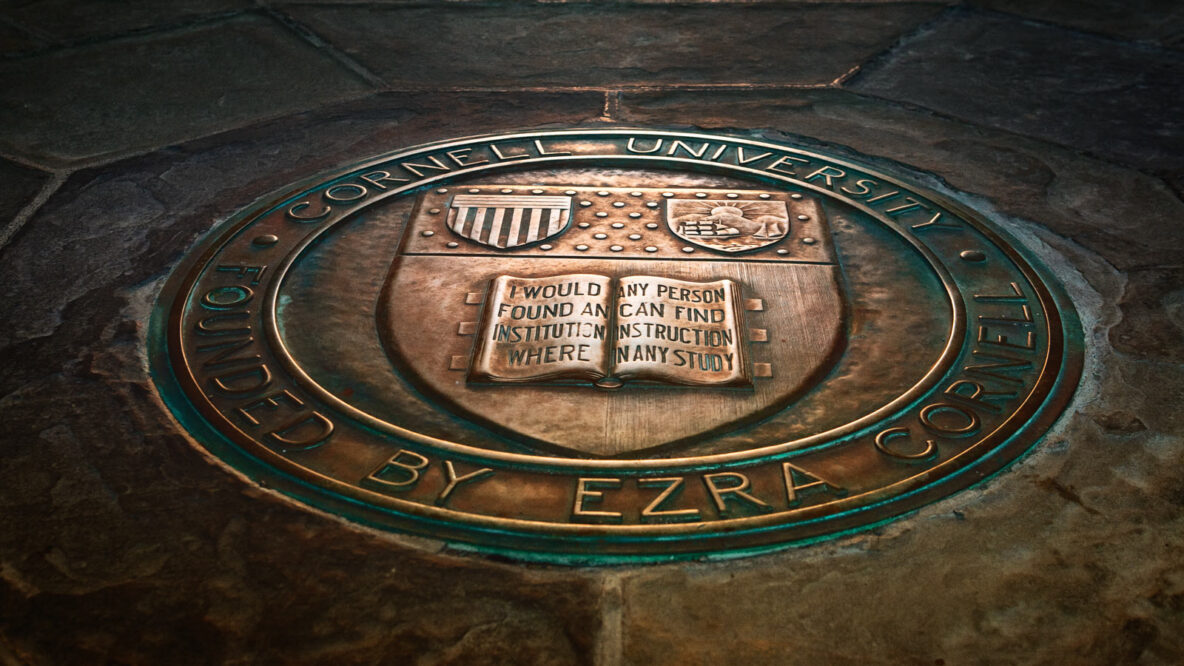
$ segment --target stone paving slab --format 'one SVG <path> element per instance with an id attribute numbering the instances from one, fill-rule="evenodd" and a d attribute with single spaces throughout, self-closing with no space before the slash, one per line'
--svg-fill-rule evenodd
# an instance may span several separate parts
<path id="1" fill-rule="evenodd" d="M 38 0 L 34 2 L 6 0 L 0 3 L 0 17 L 60 42 L 72 42 L 138 31 L 185 22 L 211 15 L 250 8 L 254 4 L 249 0 L 137 0 L 120 2 L 116 5 L 100 0 Z"/>
<path id="2" fill-rule="evenodd" d="M 1141 421 L 1169 411 L 1184 389 L 1178 366 L 1149 366 L 1107 359 L 1112 382 L 1105 390 L 1108 401 L 1126 392 L 1127 410 L 1072 418 L 1068 436 L 1043 443 L 1041 450 L 983 489 L 962 494 L 922 511 L 918 516 L 864 536 L 757 561 L 637 572 L 623 581 L 625 663 L 894 664 L 1174 664 L 1184 651 L 1181 635 L 1184 583 L 1177 561 L 1184 549 L 1184 488 L 1176 470 L 1164 466 L 1184 453 L 1179 420 L 1155 437 Z"/>
<path id="3" fill-rule="evenodd" d="M 0 255 L 0 368 L 0 579 L 0 643 L 28 663 L 456 663 L 591 664 L 601 620 L 599 580 L 579 571 L 503 565 L 492 560 L 439 553 L 415 540 L 381 535 L 305 509 L 251 485 L 208 458 L 183 436 L 151 388 L 146 365 L 146 322 L 165 274 L 211 225 L 272 190 L 314 172 L 381 152 L 450 136 L 458 129 L 582 122 L 599 116 L 603 94 L 384 95 L 177 146 L 141 157 L 74 173 Z"/>
<path id="4" fill-rule="evenodd" d="M 791 127 L 794 133 L 911 165 L 939 175 L 955 188 L 985 197 L 1001 212 L 1034 220 L 1094 251 L 1120 269 L 1178 264 L 1184 253 L 1184 202 L 1160 179 L 1094 159 L 1088 159 L 1047 143 L 986 129 L 840 90 L 759 92 L 625 92 L 620 101 L 620 119 L 626 122 L 712 127 Z"/>
<path id="5" fill-rule="evenodd" d="M 1153 43 L 1179 49 L 1184 47 L 1184 5 L 1176 0 L 1127 0 L 1121 3 L 1110 0 L 1075 0 L 1071 3 L 1060 0 L 972 0 L 970 4 L 1099 34 Z"/>
<path id="6" fill-rule="evenodd" d="M 892 90 L 916 90 L 910 76 L 943 87 L 970 66 L 1006 104 L 966 118 L 940 104 L 969 105 L 973 84 L 942 88 L 944 96 L 900 103 L 846 90 L 678 90 L 559 93 L 386 93 L 320 108 L 74 172 L 0 254 L 0 647 L 0 663 L 800 664 L 1177 663 L 1184 650 L 1184 489 L 1177 464 L 1184 458 L 1184 277 L 1183 169 L 1170 159 L 1179 113 L 1148 101 L 1162 88 L 1135 86 L 1131 119 L 1090 109 L 1082 65 L 1060 62 L 1066 79 L 1045 78 L 1053 92 L 1013 92 L 976 62 L 994 41 L 1034 57 L 1061 57 L 1066 49 L 1032 47 L 1031 40 L 1090 40 L 1118 50 L 1085 53 L 1106 76 L 1139 78 L 1139 58 L 1171 63 L 1173 55 L 990 14 L 958 14 L 888 55 L 873 78 Z M 758 137 L 806 136 L 842 154 L 847 148 L 933 173 L 1044 250 L 1085 314 L 1089 355 L 1083 401 L 1031 455 L 993 481 L 872 532 L 778 554 L 725 562 L 593 570 L 526 566 L 441 551 L 429 542 L 378 534 L 296 506 L 234 475 L 190 443 L 155 396 L 145 363 L 146 320 L 167 271 L 214 223 L 275 188 L 324 169 L 390 149 L 454 136 L 558 123 L 726 128 Z M 257 15 L 219 24 L 0 62 L 0 82 L 17 81 L 20 95 L 0 89 L 0 151 L 22 140 L 47 162 L 146 150 L 366 91 L 335 61 Z M 759 52 L 740 21 L 680 27 L 697 40 L 712 28 L 741 40 L 731 54 L 710 51 L 716 70 L 654 60 L 653 71 L 576 68 L 577 46 L 558 59 L 532 52 L 549 69 L 494 74 L 496 86 L 586 85 L 586 81 L 713 83 L 754 70 L 764 76 L 823 76 L 805 46 L 842 61 L 850 45 L 779 42 L 795 29 L 766 33 L 785 54 Z M 343 49 L 357 36 L 357 55 L 395 86 L 471 86 L 495 66 L 466 55 L 464 40 L 493 21 L 458 21 L 448 49 L 417 52 L 379 38 L 399 13 L 453 10 L 363 7 L 289 9 L 302 17 L 331 16 L 314 28 Z M 824 15 L 881 25 L 886 45 L 914 23 L 878 12 L 930 15 L 933 4 L 839 7 L 839 3 L 763 10 L 809 17 L 840 42 L 848 24 Z M 209 69 L 262 65 L 259 78 L 120 78 L 139 57 L 207 57 Z M 0 159 L 0 214 L 5 220 L 42 186 L 45 174 Z M 961 32 L 972 64 L 937 61 L 930 73 L 919 56 L 962 54 L 942 27 L 971 19 L 985 28 Z M 60 117 L 26 105 L 70 98 L 78 81 L 86 111 Z M 274 111 L 240 102 L 269 80 L 283 82 Z M 1111 134 L 1128 141 L 1129 154 L 1103 154 L 1093 147 Z M 1165 134 L 1158 144 L 1127 126 L 1150 117 Z M 1069 99 L 1060 123 L 1037 122 L 1033 113 Z M 485 58 L 519 63 L 491 34 Z M 602 6 L 574 5 L 556 14 L 570 17 L 608 12 Z M 326 72 L 328 91 L 291 84 Z M 588 29 L 580 35 L 622 33 L 621 22 Z M 411 75 L 397 71 L 399 52 L 416 62 Z M 737 8 L 707 7 L 695 16 L 721 17 Z M 772 62 L 783 69 L 743 66 L 746 58 Z M 1114 161 L 1162 171 L 1164 181 Z M 475 8 L 481 16 L 515 11 L 499 6 Z M 1066 14 L 1036 17 L 1073 25 Z M 256 42 L 267 52 L 241 59 Z"/>
<path id="7" fill-rule="evenodd" d="M 1120 305 L 1123 317 L 1121 322 L 1110 329 L 1109 340 L 1116 350 L 1146 358 L 1184 364 L 1184 264 L 1130 272 Z"/>
<path id="8" fill-rule="evenodd" d="M 41 164 L 65 165 L 155 148 L 265 118 L 321 106 L 342 98 L 364 94 L 371 87 L 327 54 L 318 51 L 272 20 L 257 16 L 245 16 L 200 26 L 0 62 L 0 150 Z"/>
<path id="9" fill-rule="evenodd" d="M 1172 407 L 1184 393 L 1179 365 L 1131 362 L 1107 356 L 1108 382 L 1099 399 L 1106 408 L 1071 419 L 1065 435 L 1045 442 L 1033 456 L 981 490 L 967 493 L 924 511 L 908 521 L 847 541 L 782 556 L 754 566 L 717 566 L 642 572 L 624 582 L 626 662 L 672 664 L 693 656 L 706 662 L 725 653 L 723 646 L 706 639 L 725 627 L 731 636 L 724 659 L 732 663 L 827 664 L 899 663 L 1174 664 L 1184 652 L 1181 636 L 1184 581 L 1177 563 L 1182 551 L 1184 488 L 1171 461 L 1179 459 L 1184 422 Z"/>
<path id="10" fill-rule="evenodd" d="M 394 88 L 688 85 L 711 84 L 828 84 L 894 42 L 898 36 L 939 13 L 941 4 L 913 4 L 827 7 L 742 5 L 681 7 L 604 5 L 390 7 L 386 6 L 282 7 L 286 11 L 376 73 Z"/>
<path id="11" fill-rule="evenodd" d="M 991 14 L 957 12 L 910 39 L 854 78 L 850 87 L 861 92 L 915 104 L 979 124 L 1001 128 L 1055 142 L 1113 160 L 1147 169 L 1177 169 L 1184 166 L 1184 117 L 1177 111 L 1184 86 L 1184 54 L 1138 47 Z"/>
<path id="12" fill-rule="evenodd" d="M 215 221 L 226 217 L 271 191 L 321 171 L 401 147 L 454 137 L 459 122 L 472 131 L 597 120 L 603 107 L 602 93 L 528 93 L 384 94 L 202 140 L 194 141 L 109 168 L 76 171 L 8 246 L 0 249 L 0 293 L 4 293 L 6 326 L 0 327 L 0 359 L 11 359 L 10 376 L 14 383 L 22 374 L 18 367 L 29 368 L 28 380 L 69 360 L 49 353 L 23 363 L 19 344 L 48 345 L 62 323 L 62 311 L 86 303 L 85 295 L 94 287 L 125 279 L 124 288 L 161 277 Z M 19 284 L 39 284 L 36 290 L 20 289 Z M 139 258 L 128 250 L 148 253 Z"/>
<path id="13" fill-rule="evenodd" d="M 0 239 L 6 239 L 5 229 L 11 220 L 34 198 L 49 179 L 49 174 L 0 158 L 0 218 Z M 0 247 L 4 241 L 0 240 Z"/>
<path id="14" fill-rule="evenodd" d="M 1104 377 L 1098 400 L 1025 462 L 985 488 L 965 493 L 876 532 L 786 553 L 724 563 L 595 570 L 526 567 L 432 552 L 425 544 L 359 530 L 252 488 L 193 449 L 154 399 L 144 365 L 145 321 L 164 274 L 208 227 L 261 194 L 311 172 L 387 149 L 449 136 L 517 126 L 599 122 L 604 95 L 588 94 L 386 94 L 236 131 L 72 175 L 0 257 L 7 325 L 0 329 L 0 439 L 6 441 L 0 475 L 0 632 L 11 651 L 30 662 L 212 663 L 232 660 L 295 663 L 591 663 L 660 664 L 711 663 L 991 663 L 983 655 L 1009 662 L 1166 663 L 1183 650 L 1179 630 L 1184 584 L 1172 562 L 1184 551 L 1183 492 L 1172 462 L 1184 454 L 1183 374 L 1161 354 L 1163 339 L 1105 347 L 1107 326 L 1148 315 L 1184 334 L 1177 281 L 1167 272 L 1135 295 L 1107 261 L 1068 241 L 1045 237 L 1073 261 L 1053 268 L 1064 277 L 1080 272 L 1095 290 L 1093 340 Z M 1143 225 L 1160 224 L 1151 214 L 1174 199 L 1149 187 L 1155 179 L 1012 134 L 978 128 L 842 91 L 625 93 L 617 121 L 677 125 L 780 127 L 931 169 L 986 196 L 991 204 L 1093 242 L 1115 260 L 1142 252 L 1092 228 L 1113 212 L 1084 217 L 1055 211 L 1090 189 Z M 605 581 L 620 592 L 619 602 L 604 601 Z M 620 604 L 620 620 L 604 608 Z"/>
<path id="15" fill-rule="evenodd" d="M 0 55 L 5 55 L 32 51 L 46 46 L 47 42 L 29 34 L 25 31 L 0 21 Z"/>
<path id="16" fill-rule="evenodd" d="M 620 574 L 623 664 L 717 663 L 810 664 L 1176 663 L 1184 650 L 1184 578 L 1177 563 L 1184 552 L 1184 487 L 1174 461 L 1184 456 L 1184 420 L 1176 407 L 1184 397 L 1179 351 L 1184 334 L 1184 287 L 1177 261 L 1184 247 L 1184 204 L 1158 179 L 1009 132 L 988 129 L 842 91 L 765 92 L 625 92 L 619 115 L 626 122 L 715 127 L 773 127 L 816 138 L 830 150 L 850 148 L 938 173 L 948 184 L 981 197 L 977 206 L 1030 221 L 1003 223 L 1032 244 L 1048 243 L 1050 269 L 1069 285 L 1083 317 L 1090 361 L 1078 408 L 1026 458 L 988 483 L 934 504 L 909 518 L 860 535 L 753 560 L 627 571 Z M 1160 261 L 1163 269 L 1139 269 Z"/>

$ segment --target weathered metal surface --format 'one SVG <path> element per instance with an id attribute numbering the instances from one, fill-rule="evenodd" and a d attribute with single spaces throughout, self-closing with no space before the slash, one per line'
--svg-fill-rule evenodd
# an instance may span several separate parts
<path id="1" fill-rule="evenodd" d="M 444 539 L 456 545 L 559 561 L 600 562 L 752 552 L 873 525 L 972 484 L 1003 467 L 1035 442 L 1064 406 L 1080 374 L 1081 338 L 1071 306 L 1045 274 L 979 216 L 947 199 L 857 164 L 796 148 L 721 135 L 615 129 L 553 131 L 473 138 L 409 149 L 311 179 L 242 212 L 211 236 L 174 275 L 157 310 L 154 366 L 163 397 L 200 442 L 228 463 L 300 499 L 367 523 Z"/>

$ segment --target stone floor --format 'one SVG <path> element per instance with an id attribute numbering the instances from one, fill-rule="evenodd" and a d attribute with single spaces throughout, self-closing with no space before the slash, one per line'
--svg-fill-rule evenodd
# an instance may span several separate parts
<path id="1" fill-rule="evenodd" d="M 0 0 L 0 649 L 1 663 L 666 664 L 1177 664 L 1184 661 L 1184 61 L 1184 5 L 1175 0 L 987 0 L 964 2 L 336 2 Z M 145 357 L 146 321 L 167 272 L 206 230 L 261 194 L 325 168 L 431 139 L 555 124 L 711 127 L 854 150 L 934 183 L 988 213 L 1046 261 L 1066 284 L 1084 319 L 1089 354 L 1085 381 L 1069 413 L 1032 454 L 992 481 L 871 532 L 736 562 L 600 569 L 527 566 L 440 551 L 438 545 L 380 534 L 310 511 L 248 483 L 205 456 L 181 434 L 154 392 Z"/>

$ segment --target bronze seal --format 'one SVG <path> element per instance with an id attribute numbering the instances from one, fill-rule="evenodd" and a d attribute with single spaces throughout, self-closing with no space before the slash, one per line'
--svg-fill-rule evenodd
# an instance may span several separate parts
<path id="1" fill-rule="evenodd" d="M 796 147 L 724 135 L 639 129 L 575 129 L 475 137 L 406 149 L 319 176 L 263 200 L 220 226 L 172 276 L 154 317 L 154 371 L 164 400 L 198 441 L 232 466 L 302 501 L 364 523 L 444 540 L 453 546 L 558 562 L 596 563 L 732 555 L 800 543 L 882 522 L 973 484 L 1007 465 L 1039 439 L 1066 403 L 1081 373 L 1081 334 L 1071 305 L 1047 273 L 981 216 L 942 196 L 854 162 Z"/>

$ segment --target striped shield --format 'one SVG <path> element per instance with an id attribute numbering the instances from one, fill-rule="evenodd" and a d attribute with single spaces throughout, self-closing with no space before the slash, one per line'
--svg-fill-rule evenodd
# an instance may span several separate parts
<path id="1" fill-rule="evenodd" d="M 497 248 L 512 248 L 537 242 L 554 237 L 566 230 L 569 224 L 572 196 L 548 196 L 477 194 L 455 195 L 449 207 L 447 225 L 455 233 L 469 240 Z"/>

